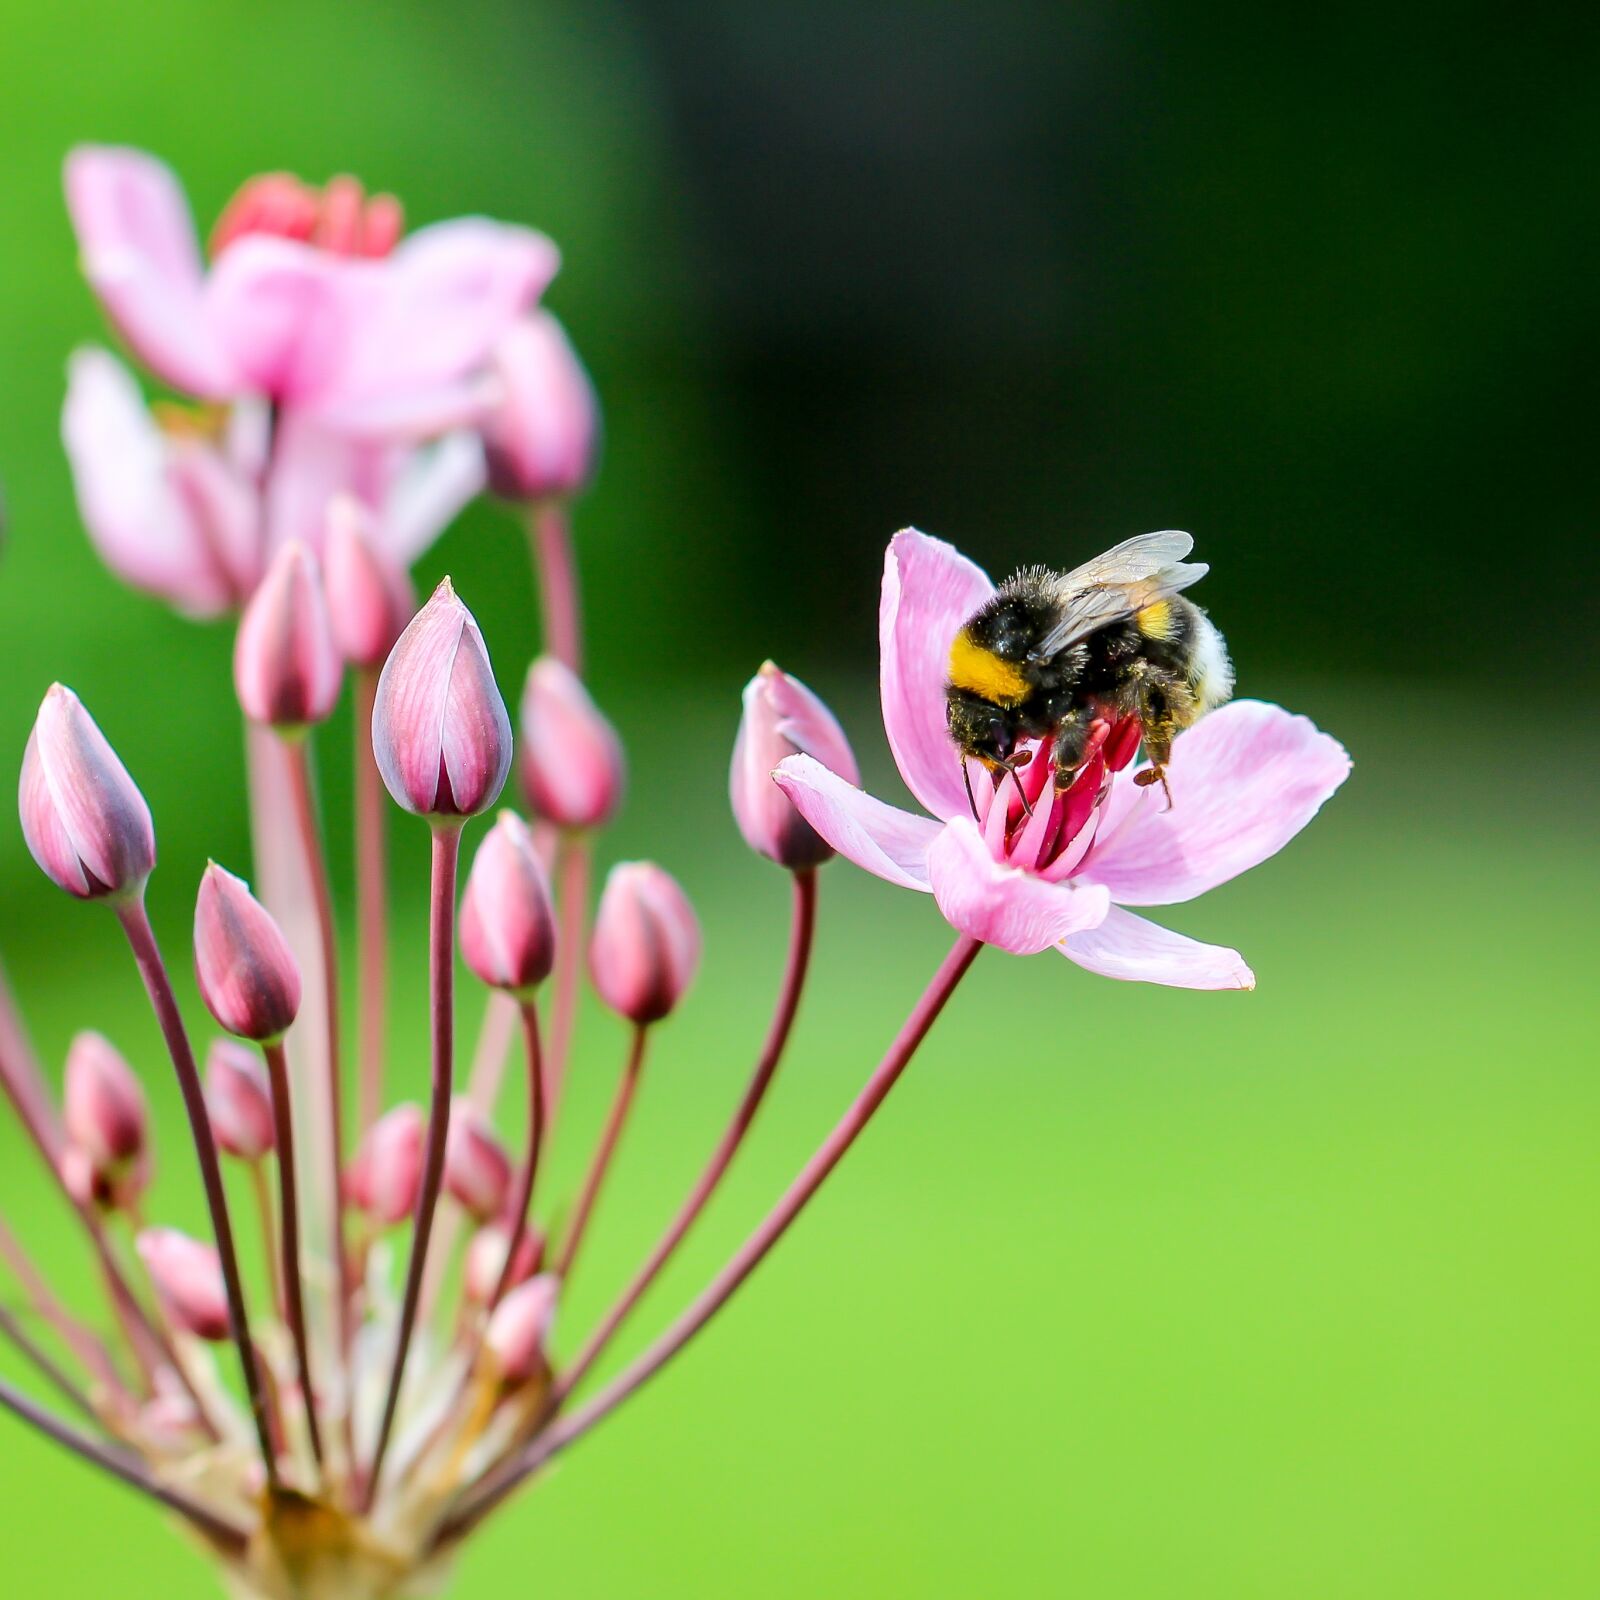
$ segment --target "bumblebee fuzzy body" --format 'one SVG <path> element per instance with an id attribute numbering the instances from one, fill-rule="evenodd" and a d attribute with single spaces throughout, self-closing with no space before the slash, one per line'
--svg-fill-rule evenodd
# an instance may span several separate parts
<path id="1" fill-rule="evenodd" d="M 1058 781 L 1068 781 L 1083 757 L 1093 722 L 1135 716 L 1140 723 L 1154 781 L 1161 777 L 1175 735 L 1231 694 L 1232 677 L 1222 637 L 1201 610 L 1177 592 L 1206 572 L 1204 565 L 1182 563 L 1193 542 L 1174 532 L 1133 539 L 1069 574 L 1035 566 L 1014 574 L 962 627 L 952 645 L 946 693 L 948 727 L 960 751 L 994 770 L 1007 768 L 1020 741 L 1053 738 Z"/>

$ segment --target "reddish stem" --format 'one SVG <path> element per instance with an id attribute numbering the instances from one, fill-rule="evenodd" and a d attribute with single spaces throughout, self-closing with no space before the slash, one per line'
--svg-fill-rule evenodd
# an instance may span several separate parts
<path id="1" fill-rule="evenodd" d="M 326 1033 L 329 1175 L 331 1182 L 330 1205 L 330 1244 L 335 1276 L 340 1346 L 343 1358 L 348 1361 L 353 1335 L 351 1323 L 352 1297 L 347 1252 L 345 1248 L 342 1117 L 337 939 L 327 865 L 318 821 L 310 769 L 308 739 L 304 736 L 283 740 L 297 831 L 315 904 L 323 984 Z"/>
<path id="2" fill-rule="evenodd" d="M 740 1104 L 696 1184 L 648 1258 L 552 1390 L 549 1403 L 552 1411 L 575 1389 L 657 1277 L 698 1218 L 732 1162 L 752 1124 L 776 1072 L 793 1025 L 807 973 L 814 934 L 817 884 L 813 869 L 793 875 L 794 903 L 789 949 L 778 998 L 762 1051 Z"/>
<path id="3" fill-rule="evenodd" d="M 539 582 L 543 648 L 577 673 L 582 671 L 581 623 L 576 569 L 571 546 L 567 503 L 562 500 L 548 500 L 533 504 L 528 511 L 530 544 Z"/>
<path id="4" fill-rule="evenodd" d="M 0 1331 L 56 1390 L 70 1404 L 90 1420 L 103 1427 L 102 1420 L 88 1396 L 57 1362 L 30 1336 L 17 1317 L 4 1306 L 0 1306 Z"/>
<path id="5" fill-rule="evenodd" d="M 589 1402 L 543 1432 L 521 1454 L 483 1479 L 441 1528 L 439 1542 L 458 1536 L 476 1523 L 516 1485 L 616 1409 L 651 1379 L 700 1331 L 741 1286 L 796 1219 L 881 1106 L 982 946 L 964 934 L 954 944 L 886 1053 L 851 1107 L 800 1172 L 783 1197 L 706 1289 L 652 1345 Z"/>
<path id="6" fill-rule="evenodd" d="M 277 1160 L 282 1252 L 282 1277 L 287 1315 L 295 1350 L 310 1443 L 319 1471 L 323 1464 L 323 1451 L 314 1393 L 303 1297 L 294 1144 L 288 1069 L 281 1041 L 261 1045 L 270 1080 Z"/>
<path id="7" fill-rule="evenodd" d="M 550 1045 L 545 1057 L 547 1133 L 553 1132 L 565 1081 L 575 1023 L 580 975 L 583 967 L 587 918 L 590 856 L 587 840 L 578 835 L 563 835 L 557 846 L 558 912 L 559 921 L 551 1012 Z"/>
<path id="8" fill-rule="evenodd" d="M 230 1555 L 242 1555 L 248 1543 L 248 1533 L 185 1494 L 158 1481 L 139 1458 L 117 1446 L 105 1444 L 80 1434 L 4 1381 L 0 1379 L 0 1404 L 66 1449 L 186 1518 L 203 1534 Z"/>
<path id="9" fill-rule="evenodd" d="M 600 1190 L 609 1171 L 635 1096 L 642 1068 L 648 1031 L 642 1024 L 633 1029 L 628 1057 L 598 1144 L 585 1179 L 569 1230 L 555 1269 L 564 1286 L 570 1278 L 577 1255 L 593 1213 Z"/>
<path id="10" fill-rule="evenodd" d="M 494 1310 L 509 1286 L 526 1231 L 529 1211 L 536 1180 L 544 1137 L 545 1107 L 543 1071 L 537 1010 L 530 999 L 522 1003 L 519 1008 L 524 1033 L 528 1095 L 527 1130 L 527 1147 L 511 1212 L 511 1221 L 506 1258 L 497 1282 L 485 1308 L 485 1317 Z"/>
<path id="11" fill-rule="evenodd" d="M 433 1219 L 441 1187 L 453 1081 L 454 900 L 462 823 L 453 819 L 433 823 L 430 924 L 430 1002 L 432 1033 L 432 1083 L 430 1112 L 423 1173 L 415 1209 L 413 1234 L 392 1372 L 364 1497 L 365 1507 L 370 1510 L 377 1493 L 381 1472 L 398 1406 L 406 1364 L 416 1320 Z"/>
<path id="12" fill-rule="evenodd" d="M 116 910 L 145 985 L 172 1060 L 188 1116 L 224 1280 L 231 1332 L 239 1354 L 245 1386 L 270 1486 L 279 1486 L 278 1468 L 270 1434 L 262 1376 L 251 1337 L 238 1260 L 216 1145 L 194 1056 L 142 897 L 118 903 Z"/>
<path id="13" fill-rule="evenodd" d="M 377 671 L 366 668 L 357 674 L 355 685 L 355 759 L 356 878 L 358 919 L 359 1071 L 359 1128 L 363 1134 L 381 1114 L 385 1039 L 387 958 L 386 804 L 382 782 L 372 750 L 371 725 L 377 682 Z"/>

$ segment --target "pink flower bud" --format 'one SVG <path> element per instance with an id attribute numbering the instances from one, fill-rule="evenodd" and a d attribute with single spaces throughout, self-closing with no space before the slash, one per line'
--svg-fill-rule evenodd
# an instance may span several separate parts
<path id="1" fill-rule="evenodd" d="M 269 1077 L 255 1050 L 228 1038 L 214 1041 L 207 1057 L 205 1094 L 210 1120 L 219 1147 L 244 1161 L 256 1162 L 274 1148 L 276 1135 Z"/>
<path id="2" fill-rule="evenodd" d="M 620 805 L 625 780 L 622 749 L 614 729 L 596 707 L 580 679 L 562 662 L 546 655 L 535 660 L 528 673 L 520 707 L 521 758 L 520 779 L 530 810 L 537 816 L 566 828 L 595 828 L 609 821 Z"/>
<path id="3" fill-rule="evenodd" d="M 413 1213 L 421 1183 L 427 1125 L 421 1109 L 414 1104 L 404 1103 L 390 1110 L 370 1127 L 345 1175 L 349 1201 L 381 1226 L 392 1226 L 405 1220 Z"/>
<path id="4" fill-rule="evenodd" d="M 467 1100 L 457 1099 L 453 1107 L 447 1134 L 443 1181 L 446 1189 L 468 1213 L 481 1223 L 497 1215 L 504 1205 L 513 1176 L 511 1160 L 486 1121 Z"/>
<path id="5" fill-rule="evenodd" d="M 338 699 L 343 670 L 316 561 L 306 544 L 294 539 L 281 547 L 244 611 L 236 635 L 233 666 L 236 691 L 242 709 L 252 721 L 284 729 L 298 729 L 321 722 L 330 715 Z"/>
<path id="6" fill-rule="evenodd" d="M 392 796 L 406 810 L 429 817 L 475 816 L 493 805 L 503 786 L 512 758 L 511 728 L 478 626 L 446 578 L 401 635 L 386 661 L 377 686 L 372 735 L 377 765 Z"/>
<path id="7" fill-rule="evenodd" d="M 746 843 L 757 852 L 792 870 L 815 868 L 833 856 L 832 848 L 811 828 L 772 777 L 779 762 L 790 756 L 806 753 L 854 786 L 860 784 L 859 771 L 845 735 L 826 705 L 800 681 L 788 676 L 769 660 L 747 685 L 743 694 L 743 710 L 730 768 L 730 797 L 735 817 Z"/>
<path id="8" fill-rule="evenodd" d="M 492 1355 L 498 1373 L 504 1383 L 514 1385 L 527 1381 L 545 1366 L 544 1346 L 552 1325 L 559 1283 L 553 1274 L 541 1274 L 508 1291 L 490 1317 L 485 1335 L 485 1348 Z"/>
<path id="9" fill-rule="evenodd" d="M 147 1151 L 125 1166 L 118 1168 L 103 1166 L 82 1146 L 69 1141 L 62 1146 L 58 1163 L 58 1173 L 68 1195 L 78 1206 L 117 1209 L 132 1205 L 148 1186 L 151 1174 L 151 1165 Z"/>
<path id="10" fill-rule="evenodd" d="M 494 363 L 500 398 L 483 431 L 491 489 L 509 500 L 532 500 L 572 496 L 585 486 L 593 470 L 599 435 L 599 413 L 593 387 L 559 322 L 542 309 L 514 324 L 496 349 Z"/>
<path id="11" fill-rule="evenodd" d="M 202 998 L 218 1024 L 230 1033 L 262 1043 L 280 1038 L 296 1018 L 302 996 L 298 965 L 275 921 L 240 879 L 211 861 L 205 870 L 197 897 L 194 924 L 194 953 L 197 979 Z"/>
<path id="12" fill-rule="evenodd" d="M 19 808 L 25 840 L 37 864 L 59 887 L 80 898 L 121 897 L 140 893 L 157 859 L 151 817 L 142 795 L 76 695 L 58 683 L 46 693 L 25 749 L 19 785 Z"/>
<path id="13" fill-rule="evenodd" d="M 549 975 L 554 961 L 555 933 L 549 883 L 528 827 L 512 812 L 502 812 L 477 849 L 461 904 L 460 943 L 467 966 L 484 984 L 526 996 Z"/>
<path id="14" fill-rule="evenodd" d="M 375 546 L 370 513 L 351 495 L 339 495 L 329 507 L 323 565 L 325 586 L 334 639 L 346 662 L 361 669 L 380 667 L 416 610 L 415 595 L 408 575 Z"/>
<path id="15" fill-rule="evenodd" d="M 143 1092 L 135 1073 L 111 1042 L 98 1032 L 84 1031 L 76 1035 L 68 1051 L 64 1073 L 63 1120 L 68 1139 L 83 1151 L 102 1175 L 113 1175 L 133 1165 L 146 1153 L 147 1111 Z"/>
<path id="16" fill-rule="evenodd" d="M 670 1014 L 693 979 L 699 959 L 700 931 L 694 911 L 679 884 L 661 868 L 649 862 L 623 862 L 612 868 L 601 896 L 590 947 L 591 977 L 604 1004 L 639 1025 L 654 1022 Z"/>
<path id="17" fill-rule="evenodd" d="M 217 1342 L 229 1337 L 230 1327 L 227 1301 L 217 1249 L 172 1228 L 150 1228 L 139 1233 L 136 1246 L 164 1307 L 177 1328 L 205 1341 Z"/>
<path id="18" fill-rule="evenodd" d="M 505 1262 L 511 1232 L 504 1224 L 493 1223 L 478 1229 L 469 1244 L 464 1264 L 463 1285 L 465 1293 L 476 1304 L 486 1303 L 498 1284 Z M 510 1283 L 514 1285 L 524 1282 L 531 1276 L 540 1257 L 541 1237 L 531 1225 L 525 1230 L 519 1245 Z"/>

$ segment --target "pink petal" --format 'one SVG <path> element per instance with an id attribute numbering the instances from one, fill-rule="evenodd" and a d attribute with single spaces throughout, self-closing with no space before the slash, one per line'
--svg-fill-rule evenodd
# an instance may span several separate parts
<path id="1" fill-rule="evenodd" d="M 1017 954 L 1036 954 L 1074 933 L 1097 926 L 1109 912 L 1109 896 L 1100 887 L 1057 884 L 995 861 L 971 816 L 958 816 L 947 823 L 929 851 L 928 862 L 932 891 L 943 915 L 958 931 Z"/>
<path id="2" fill-rule="evenodd" d="M 338 435 L 297 408 L 285 408 L 280 414 L 266 499 L 267 559 L 292 540 L 300 540 L 320 556 L 324 546 L 329 508 L 336 498 L 347 493 L 370 507 L 385 495 L 397 452 L 383 446 Z"/>
<path id="3" fill-rule="evenodd" d="M 336 389 L 322 396 L 322 403 L 339 411 L 339 425 L 356 427 L 359 407 L 372 404 L 394 405 L 396 396 L 428 395 L 487 365 L 495 345 L 520 314 L 536 302 L 560 264 L 555 245 L 538 233 L 477 218 L 463 218 L 425 228 L 407 238 L 384 264 L 381 292 L 362 298 L 356 308 L 348 361 L 342 364 Z"/>
<path id="4" fill-rule="evenodd" d="M 994 591 L 986 575 L 950 545 L 909 528 L 895 535 L 886 554 L 880 609 L 881 696 L 886 733 L 898 767 L 908 787 L 928 811 L 944 819 L 968 812 L 960 759 L 947 731 L 945 690 L 951 644 L 958 630 Z"/>
<path id="5" fill-rule="evenodd" d="M 1205 990 L 1254 989 L 1255 977 L 1236 951 L 1193 940 L 1113 906 L 1098 928 L 1070 935 L 1060 947 L 1066 956 L 1085 969 L 1110 978 Z"/>
<path id="6" fill-rule="evenodd" d="M 864 869 L 898 886 L 929 893 L 928 852 L 941 831 L 938 822 L 895 808 L 859 790 L 808 755 L 787 757 L 776 769 L 775 780 L 809 824 L 842 855 Z"/>
<path id="7" fill-rule="evenodd" d="M 114 324 L 140 359 L 162 380 L 180 390 L 210 398 L 225 397 L 234 387 L 232 368 L 203 311 L 203 267 L 191 216 L 177 180 L 165 165 L 141 152 L 118 147 L 80 146 L 70 153 L 64 171 L 66 198 L 86 275 Z"/>
<path id="8" fill-rule="evenodd" d="M 1190 899 L 1273 856 L 1307 824 L 1348 775 L 1351 761 L 1341 745 L 1305 719 L 1263 702 L 1243 700 L 1221 707 L 1177 739 L 1167 773 L 1173 794 L 1170 812 L 1159 784 L 1138 789 L 1126 774 L 1119 776 L 1108 799 L 1095 844 L 1080 870 L 1080 877 L 1105 885 L 1116 902 L 1133 905 L 1170 904 Z"/>
<path id="9" fill-rule="evenodd" d="M 196 614 L 211 615 L 227 609 L 235 597 L 228 576 L 209 548 L 172 475 L 173 459 L 167 443 L 151 419 L 139 389 L 123 366 L 104 351 L 82 350 L 71 358 L 61 432 L 72 470 L 80 514 L 91 539 L 106 564 L 125 581 Z"/>
<path id="10" fill-rule="evenodd" d="M 478 435 L 462 430 L 407 455 L 389 490 L 380 512 L 376 543 L 394 561 L 407 569 L 422 555 L 485 485 L 484 451 Z"/>
<path id="11" fill-rule="evenodd" d="M 285 403 L 305 406 L 326 395 L 347 367 L 362 307 L 381 293 L 381 263 L 335 258 L 299 241 L 263 235 L 247 235 L 228 247 L 215 264 L 206 288 L 206 311 L 246 388 Z"/>

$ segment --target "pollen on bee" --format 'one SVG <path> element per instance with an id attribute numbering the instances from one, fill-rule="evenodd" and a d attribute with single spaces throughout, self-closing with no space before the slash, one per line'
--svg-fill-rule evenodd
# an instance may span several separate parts
<path id="1" fill-rule="evenodd" d="M 957 635 L 952 645 L 949 670 L 950 682 L 955 688 L 971 693 L 1000 706 L 1016 705 L 1028 696 L 1029 686 L 1019 667 L 975 642 L 968 629 L 964 628 Z"/>

